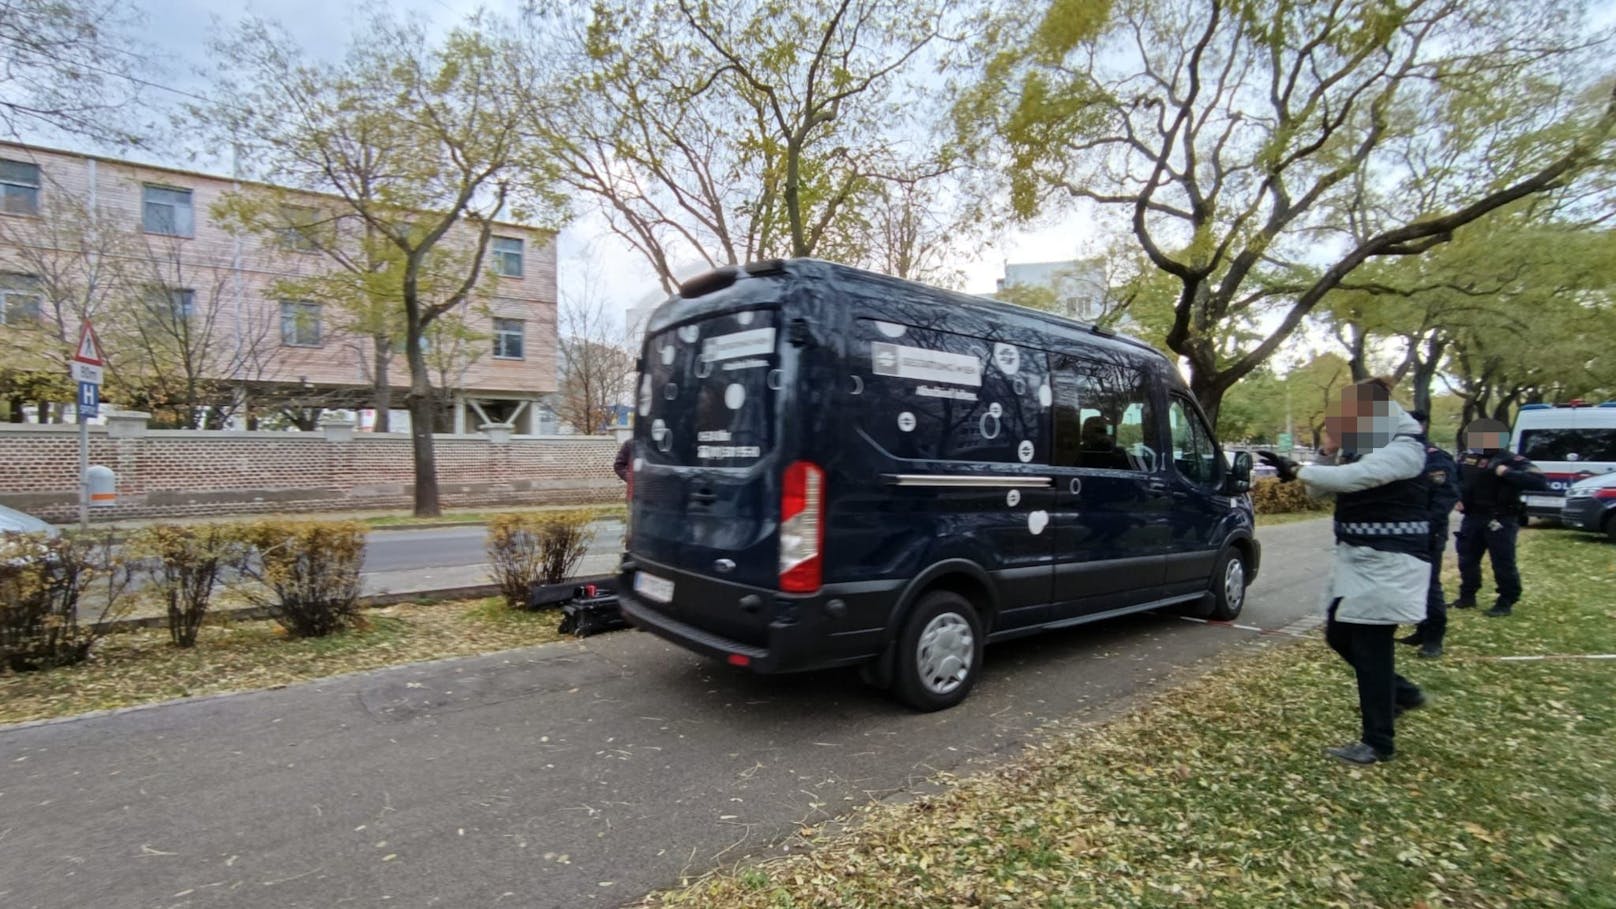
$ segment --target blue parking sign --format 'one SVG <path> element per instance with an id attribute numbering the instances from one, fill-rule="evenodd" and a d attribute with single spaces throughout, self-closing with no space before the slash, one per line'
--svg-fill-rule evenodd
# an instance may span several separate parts
<path id="1" fill-rule="evenodd" d="M 99 396 L 99 384 L 80 381 L 78 385 L 78 417 L 83 418 L 94 417 L 98 415 Z"/>

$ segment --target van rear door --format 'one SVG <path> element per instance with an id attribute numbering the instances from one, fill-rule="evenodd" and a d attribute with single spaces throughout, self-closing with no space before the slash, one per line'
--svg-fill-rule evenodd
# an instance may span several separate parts
<path id="1" fill-rule="evenodd" d="M 754 307 L 703 317 L 657 333 L 647 339 L 637 401 L 635 484 L 630 552 L 637 558 L 723 583 L 774 589 L 778 582 L 779 467 L 775 453 L 779 432 L 778 310 Z M 742 641 L 762 640 L 764 615 L 741 615 L 734 607 L 735 596 L 711 597 L 689 588 L 701 582 L 682 577 L 666 608 L 683 620 Z"/>

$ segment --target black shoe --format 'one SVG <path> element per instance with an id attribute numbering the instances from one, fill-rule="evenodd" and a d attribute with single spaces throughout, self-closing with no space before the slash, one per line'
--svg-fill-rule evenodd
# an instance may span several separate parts
<path id="1" fill-rule="evenodd" d="M 1396 704 L 1394 708 L 1394 716 L 1400 716 L 1406 711 L 1418 709 L 1425 707 L 1429 702 L 1429 697 L 1421 690 L 1412 698 L 1405 702 Z"/>
<path id="2" fill-rule="evenodd" d="M 1462 598 L 1447 604 L 1447 609 L 1465 609 L 1476 608 L 1477 604 L 1473 599 L 1468 599 Z"/>
<path id="3" fill-rule="evenodd" d="M 1424 642 L 1423 634 L 1417 631 L 1403 637 L 1397 639 L 1397 643 L 1408 645 L 1422 645 Z"/>
<path id="4" fill-rule="evenodd" d="M 1512 615 L 1512 605 L 1500 603 L 1494 606 L 1486 612 L 1486 615 L 1492 617 L 1503 617 Z"/>
<path id="5" fill-rule="evenodd" d="M 1325 749 L 1325 754 L 1345 762 L 1366 765 L 1393 760 L 1393 755 L 1389 753 L 1382 753 L 1362 741 L 1357 741 L 1343 746 Z"/>
<path id="6" fill-rule="evenodd" d="M 1439 643 L 1435 642 L 1423 643 L 1418 652 L 1418 656 L 1422 658 L 1433 659 L 1440 658 L 1443 653 L 1443 646 Z"/>

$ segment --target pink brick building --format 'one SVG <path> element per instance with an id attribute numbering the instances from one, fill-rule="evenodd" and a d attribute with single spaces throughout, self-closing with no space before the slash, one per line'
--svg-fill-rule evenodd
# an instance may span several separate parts
<path id="1" fill-rule="evenodd" d="M 233 191 L 281 193 L 287 209 L 323 214 L 342 211 L 334 199 L 317 194 L 279 190 L 228 178 L 32 146 L 0 143 L 0 333 L 17 329 L 25 320 L 51 317 L 49 301 L 34 290 L 52 266 L 45 256 L 71 257 L 74 231 L 61 229 L 69 211 L 89 213 L 99 236 L 116 235 L 117 243 L 103 242 L 100 262 L 119 262 L 123 271 L 159 270 L 172 306 L 211 332 L 219 355 L 207 360 L 208 378 L 226 381 L 246 394 L 306 390 L 329 406 L 367 407 L 375 352 L 371 338 L 357 327 L 351 309 L 313 296 L 289 300 L 277 283 L 341 271 L 328 254 L 302 245 L 296 235 L 275 240 L 226 228 L 215 216 L 217 205 Z M 456 432 L 475 431 L 482 423 L 512 422 L 518 435 L 540 432 L 539 401 L 556 390 L 556 251 L 553 231 L 500 222 L 484 265 L 489 274 L 484 294 L 461 314 L 472 336 L 433 380 L 453 392 Z M 410 377 L 403 356 L 393 356 L 388 370 L 395 411 L 393 431 L 407 428 L 398 417 Z M 108 349 L 109 362 L 117 366 L 120 350 Z"/>

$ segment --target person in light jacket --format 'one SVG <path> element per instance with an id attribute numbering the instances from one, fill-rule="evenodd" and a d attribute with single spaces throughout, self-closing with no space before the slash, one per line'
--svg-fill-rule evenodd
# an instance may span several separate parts
<path id="1" fill-rule="evenodd" d="M 1338 462 L 1303 466 L 1267 451 L 1259 455 L 1275 467 L 1283 481 L 1300 479 L 1314 496 L 1335 496 L 1335 542 L 1332 569 L 1322 600 L 1327 616 L 1326 641 L 1355 672 L 1362 723 L 1361 740 L 1326 750 L 1327 755 L 1359 765 L 1391 760 L 1395 753 L 1395 715 L 1425 704 L 1426 697 L 1419 687 L 1395 671 L 1394 637 L 1398 623 L 1414 624 L 1425 618 L 1427 588 L 1432 567 L 1425 445 L 1419 441 L 1421 426 L 1390 398 L 1390 382 L 1376 379 L 1348 387 L 1327 420 L 1327 442 L 1321 454 Z"/>

